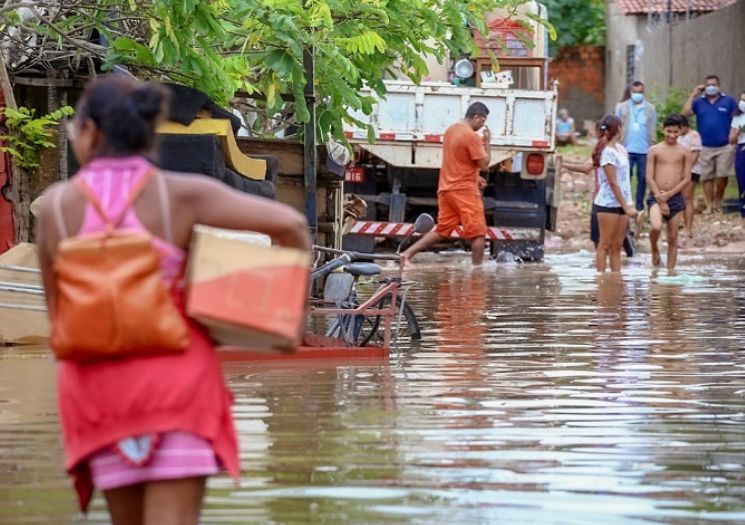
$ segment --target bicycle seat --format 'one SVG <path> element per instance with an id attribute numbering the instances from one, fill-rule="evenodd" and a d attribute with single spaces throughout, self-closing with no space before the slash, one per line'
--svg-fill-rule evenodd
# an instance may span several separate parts
<path id="1" fill-rule="evenodd" d="M 344 271 L 354 276 L 368 276 L 377 275 L 381 273 L 382 269 L 379 265 L 372 263 L 359 262 L 357 263 L 350 263 L 344 267 Z"/>

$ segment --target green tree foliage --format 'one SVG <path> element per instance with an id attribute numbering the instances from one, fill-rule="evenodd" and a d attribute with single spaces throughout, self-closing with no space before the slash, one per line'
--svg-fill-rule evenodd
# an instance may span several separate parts
<path id="1" fill-rule="evenodd" d="M 42 117 L 35 117 L 35 110 L 23 107 L 17 109 L 5 108 L 1 111 L 9 133 L 0 135 L 3 146 L 0 146 L 0 151 L 7 152 L 13 157 L 21 168 L 28 170 L 39 168 L 39 159 L 41 151 L 45 148 L 56 147 L 56 145 L 52 140 L 54 130 L 59 124 L 61 119 L 72 115 L 74 111 L 71 107 L 65 106 Z"/>
<path id="2" fill-rule="evenodd" d="M 485 32 L 484 14 L 498 7 L 513 12 L 525 0 L 211 0 L 28 0 L 30 5 L 36 3 L 35 16 L 20 19 L 14 11 L 0 12 L 6 20 L 6 28 L 22 26 L 66 46 L 75 41 L 87 53 L 98 54 L 107 66 L 122 64 L 132 67 L 140 76 L 178 81 L 205 91 L 221 103 L 227 103 L 236 92 L 248 93 L 264 116 L 256 126 L 279 114 L 290 115 L 295 123 L 307 122 L 309 116 L 305 106 L 303 57 L 305 50 L 312 50 L 315 58 L 319 134 L 342 137 L 342 120 L 351 121 L 353 111 L 371 112 L 372 99 L 359 94 L 360 88 L 367 87 L 382 95 L 385 91 L 383 80 L 385 73 L 395 66 L 417 82 L 427 72 L 423 55 L 431 54 L 443 61 L 450 54 L 459 54 L 474 47 L 469 25 Z M 92 46 L 86 39 L 94 30 L 104 36 L 108 45 Z"/>
<path id="3" fill-rule="evenodd" d="M 542 0 L 548 11 L 549 20 L 556 30 L 557 38 L 550 43 L 551 53 L 553 54 L 561 48 L 582 45 L 605 45 L 605 0 Z"/>
<path id="4" fill-rule="evenodd" d="M 655 105 L 657 119 L 656 128 L 658 136 L 662 136 L 663 130 L 663 122 L 666 117 L 673 114 L 680 114 L 684 104 L 688 97 L 688 93 L 684 90 L 672 88 L 664 97 L 657 93 L 652 93 L 650 97 L 650 102 Z M 688 117 L 690 126 L 694 129 L 696 128 L 696 119 L 694 114 Z"/>

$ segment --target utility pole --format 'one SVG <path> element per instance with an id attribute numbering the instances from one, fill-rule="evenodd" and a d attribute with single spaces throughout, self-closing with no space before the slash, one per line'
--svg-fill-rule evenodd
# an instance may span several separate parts
<path id="1" fill-rule="evenodd" d="M 305 201 L 305 212 L 313 241 L 316 242 L 317 238 L 318 221 L 316 201 L 317 171 L 316 123 L 314 75 L 314 62 L 313 49 L 309 47 L 303 51 L 303 60 L 305 75 L 304 97 L 306 106 L 309 113 L 309 119 L 304 128 L 304 179 Z"/>

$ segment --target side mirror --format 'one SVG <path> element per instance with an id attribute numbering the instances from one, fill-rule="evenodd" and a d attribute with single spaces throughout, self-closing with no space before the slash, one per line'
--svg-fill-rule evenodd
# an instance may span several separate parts
<path id="1" fill-rule="evenodd" d="M 418 216 L 414 224 L 414 228 L 416 233 L 420 234 L 424 234 L 432 230 L 435 225 L 435 220 L 430 214 L 424 213 Z"/>

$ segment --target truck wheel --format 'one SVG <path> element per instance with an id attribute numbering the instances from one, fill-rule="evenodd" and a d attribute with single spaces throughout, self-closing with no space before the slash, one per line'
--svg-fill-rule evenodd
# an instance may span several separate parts
<path id="1" fill-rule="evenodd" d="M 511 261 L 513 259 L 524 262 L 543 262 L 545 250 L 543 243 L 539 241 L 492 241 L 490 244 L 491 258 L 501 262 Z"/>
<path id="2" fill-rule="evenodd" d="M 542 262 L 544 258 L 545 249 L 543 243 L 532 241 L 525 246 L 525 248 L 523 251 L 524 255 L 520 255 L 522 259 L 527 262 Z"/>

